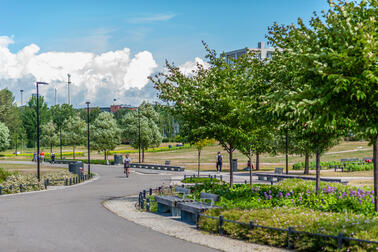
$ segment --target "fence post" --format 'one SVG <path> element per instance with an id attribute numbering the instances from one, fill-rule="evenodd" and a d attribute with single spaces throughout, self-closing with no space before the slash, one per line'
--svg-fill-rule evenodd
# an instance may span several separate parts
<path id="1" fill-rule="evenodd" d="M 186 174 L 184 174 L 184 181 L 186 178 Z"/>
<path id="2" fill-rule="evenodd" d="M 9 188 L 9 189 L 12 193 L 13 187 L 13 185 L 10 185 Z"/>
<path id="3" fill-rule="evenodd" d="M 44 186 L 46 190 L 47 188 L 47 182 L 48 181 L 44 180 Z"/>
<path id="4" fill-rule="evenodd" d="M 2 187 L 0 185 L 0 195 L 2 195 Z"/>
<path id="5" fill-rule="evenodd" d="M 65 186 L 68 186 L 68 178 L 66 178 L 65 181 Z"/>
<path id="6" fill-rule="evenodd" d="M 243 181 L 246 183 L 244 184 L 247 184 L 247 180 Z"/>
<path id="7" fill-rule="evenodd" d="M 224 234 L 223 226 L 224 222 L 224 216 L 220 215 L 222 216 L 219 216 L 219 234 L 222 235 Z"/>
<path id="8" fill-rule="evenodd" d="M 143 190 L 143 197 L 145 200 L 146 196 L 146 190 Z"/>
<path id="9" fill-rule="evenodd" d="M 149 194 L 151 197 L 152 193 L 152 188 L 150 188 L 149 190 Z"/>
<path id="10" fill-rule="evenodd" d="M 191 184 L 193 181 L 193 177 L 191 175 L 190 180 Z"/>
<path id="11" fill-rule="evenodd" d="M 140 208 L 141 206 L 141 202 L 143 195 L 142 197 L 142 192 L 139 192 L 139 199 L 138 202 Z"/>
<path id="12" fill-rule="evenodd" d="M 144 198 L 142 198 L 141 201 L 141 209 L 144 209 Z"/>
<path id="13" fill-rule="evenodd" d="M 220 180 L 223 181 L 222 179 L 222 175 L 220 175 Z"/>
<path id="14" fill-rule="evenodd" d="M 210 176 L 210 180 L 212 183 L 213 178 L 214 177 Z"/>
<path id="15" fill-rule="evenodd" d="M 22 184 L 19 185 L 20 192 L 22 192 Z"/>
<path id="16" fill-rule="evenodd" d="M 252 231 L 254 228 L 254 224 L 252 220 L 249 222 L 249 227 Z"/>
<path id="17" fill-rule="evenodd" d="M 288 229 L 288 239 L 287 237 L 288 241 L 288 249 L 292 249 L 293 247 L 292 241 L 291 241 L 292 239 L 293 229 L 294 228 L 290 226 Z"/>
<path id="18" fill-rule="evenodd" d="M 72 178 L 70 178 L 69 183 L 71 186 L 72 184 Z"/>
<path id="19" fill-rule="evenodd" d="M 47 186 L 49 186 L 49 178 L 47 178 L 46 181 L 47 182 Z"/>
<path id="20" fill-rule="evenodd" d="M 149 212 L 150 210 L 150 200 L 148 197 L 146 200 L 146 211 Z"/>
<path id="21" fill-rule="evenodd" d="M 171 192 L 172 194 L 172 185 L 169 186 Z"/>
<path id="22" fill-rule="evenodd" d="M 337 238 L 338 245 L 338 249 L 342 249 L 342 245 L 344 234 L 340 232 L 339 231 Z"/>

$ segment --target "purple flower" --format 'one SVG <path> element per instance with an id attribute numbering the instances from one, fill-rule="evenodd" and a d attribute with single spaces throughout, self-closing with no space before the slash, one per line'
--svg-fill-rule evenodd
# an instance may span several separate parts
<path id="1" fill-rule="evenodd" d="M 302 197 L 299 197 L 299 201 L 302 201 Z"/>
<path id="2" fill-rule="evenodd" d="M 279 193 L 279 197 L 283 198 L 281 197 L 283 197 L 283 193 L 281 192 Z"/>
<path id="3" fill-rule="evenodd" d="M 270 198 L 268 199 L 272 199 L 272 195 L 267 196 Z"/>
<path id="4" fill-rule="evenodd" d="M 258 198 L 257 201 L 260 202 L 260 198 Z"/>
<path id="5" fill-rule="evenodd" d="M 269 192 L 270 195 L 272 193 L 270 189 Z"/>
<path id="6" fill-rule="evenodd" d="M 290 193 L 287 193 L 285 197 L 288 198 L 290 197 Z"/>

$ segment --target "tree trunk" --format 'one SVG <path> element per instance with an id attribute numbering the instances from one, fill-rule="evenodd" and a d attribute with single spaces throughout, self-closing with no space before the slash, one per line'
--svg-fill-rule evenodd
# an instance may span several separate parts
<path id="1" fill-rule="evenodd" d="M 201 150 L 198 149 L 198 178 L 200 175 L 200 156 Z"/>
<path id="2" fill-rule="evenodd" d="M 252 164 L 253 153 L 251 148 L 250 147 L 249 154 L 249 160 L 250 168 L 249 166 L 250 170 L 249 174 L 250 178 L 250 186 L 252 190 L 253 181 L 252 180 L 253 177 L 252 174 L 252 168 L 253 164 L 252 166 L 253 162 Z"/>
<path id="3" fill-rule="evenodd" d="M 75 145 L 73 145 L 73 159 L 75 159 Z"/>
<path id="4" fill-rule="evenodd" d="M 144 163 L 144 148 L 142 148 L 142 163 Z"/>
<path id="5" fill-rule="evenodd" d="M 107 166 L 109 163 L 108 158 L 108 154 L 106 149 L 105 151 L 105 155 L 106 161 Z"/>
<path id="6" fill-rule="evenodd" d="M 319 193 L 320 191 L 320 158 L 319 149 L 320 148 L 316 147 L 316 192 Z"/>
<path id="7" fill-rule="evenodd" d="M 106 153 L 106 149 L 104 152 L 104 160 L 106 161 L 107 160 Z"/>
<path id="8" fill-rule="evenodd" d="M 259 170 L 259 154 L 260 153 L 256 152 L 256 171 Z"/>
<path id="9" fill-rule="evenodd" d="M 374 171 L 374 201 L 375 211 L 378 212 L 378 157 L 377 159 L 378 153 L 378 135 L 376 135 L 375 140 L 373 146 L 373 153 Z"/>
<path id="10" fill-rule="evenodd" d="M 285 140 L 286 154 L 286 174 L 287 174 L 289 173 L 288 168 L 289 170 L 288 165 L 288 133 L 286 132 Z"/>
<path id="11" fill-rule="evenodd" d="M 229 152 L 229 156 L 230 172 L 230 186 L 232 189 L 233 185 L 233 168 L 232 163 L 233 155 L 233 151 L 231 147 L 230 148 L 228 152 Z"/>
<path id="12" fill-rule="evenodd" d="M 305 155 L 305 163 L 304 174 L 308 174 L 307 175 L 309 174 L 309 155 L 307 152 Z"/>
<path id="13" fill-rule="evenodd" d="M 15 150 L 16 156 L 18 156 L 17 149 L 17 139 L 16 137 L 16 141 Z"/>
<path id="14" fill-rule="evenodd" d="M 50 144 L 50 155 L 51 157 L 52 149 L 52 144 Z"/>

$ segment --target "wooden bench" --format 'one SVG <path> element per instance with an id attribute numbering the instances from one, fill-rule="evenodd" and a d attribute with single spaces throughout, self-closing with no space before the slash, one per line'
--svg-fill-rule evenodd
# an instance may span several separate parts
<path id="1" fill-rule="evenodd" d="M 176 195 L 169 195 L 155 196 L 155 199 L 158 204 L 158 213 L 171 213 L 172 216 L 178 216 L 180 215 L 180 211 L 177 207 L 177 203 L 179 202 L 183 202 L 192 201 L 184 198 L 184 197 L 190 193 L 190 189 L 189 189 L 182 187 L 176 186 L 175 191 Z M 183 197 L 178 197 L 179 193 L 183 195 Z"/>
<path id="2" fill-rule="evenodd" d="M 215 206 L 214 203 L 215 202 L 219 200 L 219 195 L 208 193 L 201 192 L 200 197 L 200 202 L 195 201 L 189 202 L 178 202 L 177 204 L 177 208 L 180 209 L 181 213 L 181 220 L 184 221 L 195 224 L 197 224 L 198 218 L 200 213 L 211 208 L 216 208 L 219 206 Z M 211 203 L 209 204 L 203 201 L 211 201 Z"/>
<path id="3" fill-rule="evenodd" d="M 285 179 L 293 179 L 312 180 L 316 180 L 316 178 L 314 177 L 304 176 L 296 175 L 282 174 L 262 173 L 254 173 L 253 176 L 257 176 L 259 181 L 260 180 L 270 181 L 272 185 L 274 182 L 278 182 Z M 348 184 L 349 181 L 348 180 L 332 178 L 325 178 L 323 177 L 319 179 L 324 182 L 332 182 L 341 183 L 345 185 Z M 276 179 L 276 181 L 273 180 Z"/>

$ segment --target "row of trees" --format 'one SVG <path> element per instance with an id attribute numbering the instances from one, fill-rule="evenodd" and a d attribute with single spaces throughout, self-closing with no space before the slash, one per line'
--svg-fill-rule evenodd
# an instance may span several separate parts
<path id="1" fill-rule="evenodd" d="M 140 143 L 144 159 L 144 152 L 147 148 L 159 146 L 162 140 L 162 130 L 157 126 L 162 124 L 161 113 L 156 112 L 166 109 L 163 107 L 157 107 L 147 103 L 142 103 L 137 111 L 127 110 L 118 111 L 114 115 L 110 113 L 106 112 L 101 113 L 100 108 L 90 108 L 90 122 L 91 148 L 95 150 L 103 151 L 106 159 L 108 150 L 112 150 L 121 142 L 121 138 L 126 142 L 131 144 L 136 149 L 139 145 L 139 128 L 140 130 Z M 66 104 L 51 106 L 49 109 L 42 96 L 39 100 L 41 141 L 42 146 L 49 147 L 51 153 L 53 147 L 59 145 L 68 145 L 73 147 L 73 158 L 75 158 L 75 150 L 78 145 L 86 144 L 87 134 L 87 113 L 86 109 L 75 109 L 70 105 Z M 0 90 L 0 150 L 4 150 L 9 147 L 15 148 L 17 154 L 17 146 L 22 146 L 35 147 L 36 139 L 36 97 L 32 97 L 24 107 L 20 108 L 17 107 L 12 93 L 6 89 Z"/>
<path id="2" fill-rule="evenodd" d="M 359 134 L 373 143 L 375 200 L 377 210 L 378 173 L 377 162 L 378 131 L 377 110 L 378 105 L 377 54 L 376 36 L 377 32 L 376 17 L 377 1 L 370 1 L 330 3 L 330 8 L 320 16 L 314 14 L 308 26 L 299 18 L 297 24 L 288 26 L 276 24 L 269 28 L 268 39 L 277 49 L 272 59 L 260 60 L 256 52 L 251 51 L 238 59 L 228 59 L 229 64 L 224 54 L 218 55 L 204 43 L 210 67 L 206 69 L 200 64 L 190 77 L 182 74 L 178 68 L 167 62 L 166 66 L 169 71 L 150 77 L 159 93 L 160 98 L 173 104 L 173 112 L 181 116 L 184 122 L 181 129 L 189 141 L 196 142 L 207 137 L 216 139 L 229 154 L 230 167 L 232 167 L 232 155 L 235 148 L 251 158 L 256 153 L 257 167 L 260 153 L 281 151 L 297 153 L 306 156 L 306 162 L 311 155 L 316 155 L 316 189 L 320 190 L 320 155 L 337 143 L 339 137 L 351 134 Z M 230 168 L 230 187 L 233 183 L 233 172 Z M 271 148 L 278 145 L 273 143 L 278 143 L 282 148 Z"/>

